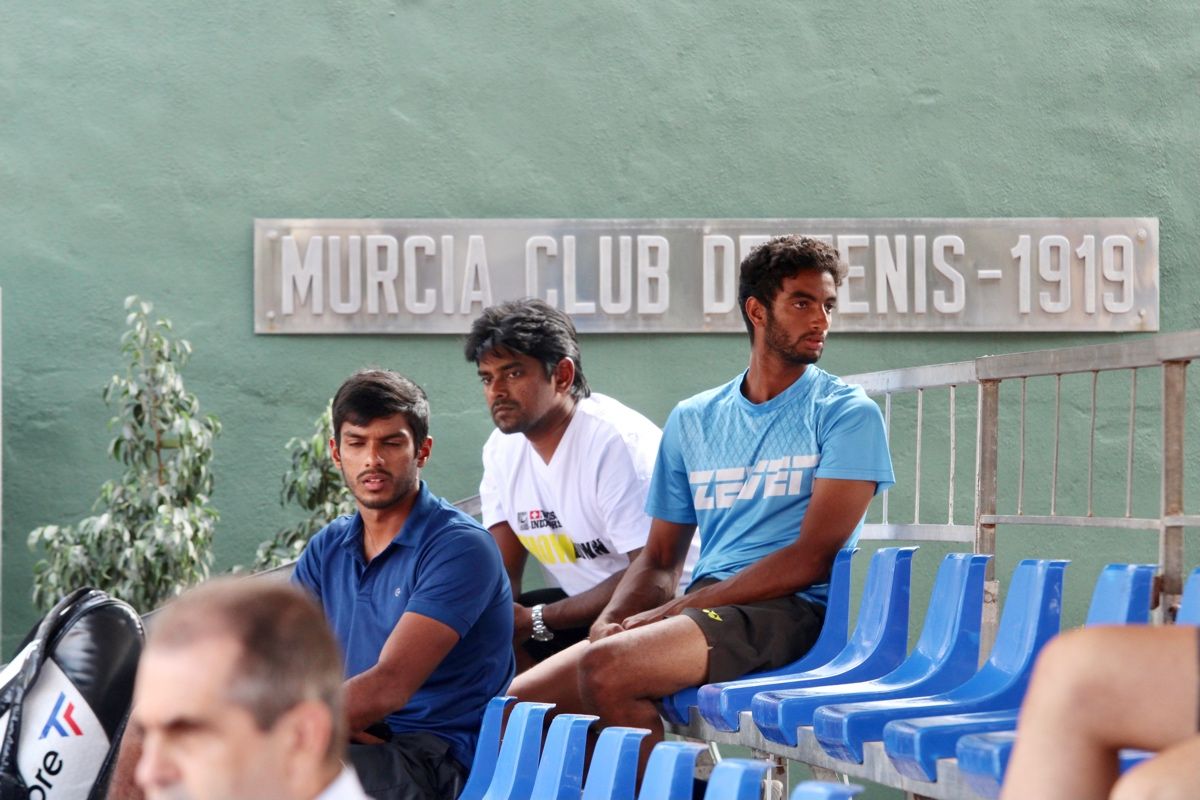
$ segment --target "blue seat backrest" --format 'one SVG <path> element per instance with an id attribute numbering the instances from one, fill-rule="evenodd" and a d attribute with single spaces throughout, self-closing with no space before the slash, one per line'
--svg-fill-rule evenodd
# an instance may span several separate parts
<path id="1" fill-rule="evenodd" d="M 707 800 L 759 800 L 763 795 L 762 785 L 764 776 L 771 765 L 767 762 L 754 759 L 728 758 L 718 762 L 712 771 L 704 797 Z"/>
<path id="2" fill-rule="evenodd" d="M 909 610 L 911 589 L 911 560 L 917 547 L 887 547 L 876 551 L 869 566 L 857 623 L 846 650 L 853 649 L 861 653 L 875 652 L 882 647 L 899 651 L 896 663 L 902 661 L 907 648 Z"/>
<path id="3" fill-rule="evenodd" d="M 695 742 L 681 741 L 662 741 L 655 746 L 649 759 L 638 796 L 638 800 L 691 800 L 696 759 L 706 746 Z"/>
<path id="4" fill-rule="evenodd" d="M 924 656 L 934 663 L 955 666 L 969 663 L 969 673 L 978 664 L 984 581 L 987 564 L 992 556 L 984 554 L 953 553 L 947 555 L 939 565 L 920 637 L 914 648 L 913 657 Z"/>
<path id="5" fill-rule="evenodd" d="M 1186 581 L 1181 597 L 1180 608 L 1177 615 L 1176 624 L 1200 625 L 1200 568 L 1196 568 L 1191 574 Z"/>
<path id="6" fill-rule="evenodd" d="M 1110 624 L 1143 624 L 1149 621 L 1151 593 L 1154 575 L 1157 570 L 1157 564 L 1108 564 L 1097 579 L 1085 625 Z"/>
<path id="7" fill-rule="evenodd" d="M 1005 600 L 998 627 L 994 646 L 984 670 L 994 669 L 1009 675 L 1023 674 L 1029 670 L 1042 645 L 1059 631 L 1062 607 L 1062 576 L 1068 561 L 1025 559 L 1018 564 Z"/>
<path id="8" fill-rule="evenodd" d="M 555 704 L 545 703 L 520 702 L 515 707 L 510 716 L 502 741 L 494 775 L 484 796 L 484 800 L 528 800 L 535 781 L 540 754 L 544 717 Z"/>
<path id="9" fill-rule="evenodd" d="M 500 745 L 504 714 L 508 706 L 517 700 L 512 696 L 500 696 L 491 699 L 485 710 L 470 773 L 467 782 L 459 796 L 459 800 L 482 800 L 494 774 Z"/>
<path id="10" fill-rule="evenodd" d="M 825 664 L 841 651 L 847 641 L 849 628 L 851 573 L 853 556 L 859 551 L 857 547 L 841 549 L 835 556 L 828 585 L 826 616 L 817 640 L 806 654 L 791 666 L 792 670 L 798 672 Z"/>
<path id="11" fill-rule="evenodd" d="M 635 800 L 638 758 L 641 740 L 651 732 L 647 729 L 612 726 L 604 729 L 600 732 L 592 757 L 581 800 Z"/>
<path id="12" fill-rule="evenodd" d="M 542 752 L 530 800 L 579 800 L 582 791 L 584 760 L 586 751 L 588 727 L 599 718 L 593 715 L 560 714 L 551 723 Z"/>

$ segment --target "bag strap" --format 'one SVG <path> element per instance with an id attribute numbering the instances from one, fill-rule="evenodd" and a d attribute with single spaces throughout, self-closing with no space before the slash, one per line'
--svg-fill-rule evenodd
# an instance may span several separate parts
<path id="1" fill-rule="evenodd" d="M 71 616 L 70 610 L 88 595 L 93 593 L 104 594 L 91 587 L 83 587 L 72 592 L 58 602 L 43 618 L 36 628 L 32 638 L 33 646 L 17 676 L 0 695 L 0 706 L 7 706 L 10 712 L 0 751 L 0 800 L 9 800 L 10 796 L 14 798 L 25 798 L 27 789 L 20 777 L 17 761 L 20 733 L 23 716 L 23 701 L 27 692 L 37 679 L 48 653 L 50 642 Z M 9 795 L 12 790 L 19 790 L 21 794 Z"/>

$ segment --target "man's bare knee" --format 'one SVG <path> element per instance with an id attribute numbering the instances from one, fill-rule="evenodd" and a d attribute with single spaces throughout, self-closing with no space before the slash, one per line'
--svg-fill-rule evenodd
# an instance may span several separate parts
<path id="1" fill-rule="evenodd" d="M 1079 701 L 1095 699 L 1093 692 L 1101 690 L 1090 667 L 1097 659 L 1100 642 L 1087 629 L 1065 633 L 1052 639 L 1043 649 L 1037 660 L 1031 692 L 1042 687 L 1041 696 L 1043 701 L 1047 700 L 1068 708 L 1079 708 Z"/>
<path id="2" fill-rule="evenodd" d="M 595 700 L 626 696 L 630 689 L 629 681 L 631 676 L 629 670 L 623 668 L 625 649 L 623 634 L 617 634 L 593 643 L 583 652 L 579 667 L 580 685 L 584 695 Z"/>

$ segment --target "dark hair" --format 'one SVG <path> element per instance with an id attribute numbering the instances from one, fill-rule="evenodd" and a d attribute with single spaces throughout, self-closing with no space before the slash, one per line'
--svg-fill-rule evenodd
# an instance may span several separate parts
<path id="1" fill-rule="evenodd" d="M 419 448 L 428 436 L 430 411 L 426 394 L 416 383 L 397 373 L 386 370 L 361 370 L 350 377 L 339 388 L 332 401 L 332 418 L 335 441 L 340 445 L 341 427 L 346 420 L 355 425 L 365 425 L 374 420 L 402 413 L 411 428 L 415 447 Z"/>
<path id="2" fill-rule="evenodd" d="M 785 235 L 776 237 L 753 249 L 740 264 L 738 294 L 739 306 L 752 341 L 754 336 L 754 329 L 746 309 L 746 301 L 752 296 L 769 308 L 784 280 L 807 270 L 826 272 L 832 277 L 836 286 L 840 286 L 848 269 L 840 260 L 837 250 L 830 245 L 815 239 L 796 235 Z"/>
<path id="3" fill-rule="evenodd" d="M 542 364 L 548 377 L 552 376 L 559 362 L 564 358 L 570 358 L 575 364 L 575 378 L 569 393 L 576 399 L 588 397 L 591 392 L 583 372 L 576 330 L 569 316 L 540 300 L 527 298 L 489 307 L 473 323 L 465 344 L 464 350 L 466 359 L 477 364 L 491 351 L 506 350 L 534 358 Z"/>
<path id="4" fill-rule="evenodd" d="M 230 702 L 250 712 L 261 731 L 271 730 L 279 718 L 303 701 L 315 700 L 327 706 L 334 722 L 326 760 L 335 761 L 342 755 L 347 734 L 343 698 L 343 668 L 339 648 L 319 606 L 305 592 L 282 581 L 267 579 L 226 578 L 215 580 L 188 591 L 166 605 L 152 619 L 146 647 L 176 649 L 196 645 L 205 638 L 230 637 L 239 645 L 240 652 L 224 695 Z"/>

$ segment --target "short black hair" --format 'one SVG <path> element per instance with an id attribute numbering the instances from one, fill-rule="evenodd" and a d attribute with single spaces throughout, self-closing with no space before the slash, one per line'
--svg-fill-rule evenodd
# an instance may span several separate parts
<path id="1" fill-rule="evenodd" d="M 341 427 L 346 420 L 355 425 L 365 425 L 374 420 L 402 413 L 411 428 L 416 447 L 420 447 L 428 436 L 430 411 L 427 396 L 421 387 L 406 377 L 388 370 L 369 369 L 356 372 L 341 385 L 332 401 L 332 418 L 335 441 L 340 445 Z"/>
<path id="2" fill-rule="evenodd" d="M 808 270 L 825 272 L 832 276 L 836 287 L 840 286 L 848 270 L 841 261 L 837 250 L 832 246 L 816 239 L 792 234 L 775 237 L 752 250 L 740 264 L 738 295 L 740 309 L 752 342 L 754 335 L 754 329 L 746 309 L 746 301 L 752 296 L 769 308 L 784 280 Z"/>
<path id="3" fill-rule="evenodd" d="M 490 351 L 505 350 L 532 357 L 542 364 L 548 377 L 552 376 L 559 362 L 564 358 L 570 358 L 575 364 L 575 377 L 569 393 L 576 399 L 588 397 L 591 391 L 583 372 L 576 330 L 570 318 L 563 312 L 538 299 L 526 298 L 489 307 L 473 323 L 465 344 L 464 352 L 467 360 L 478 364 Z"/>

